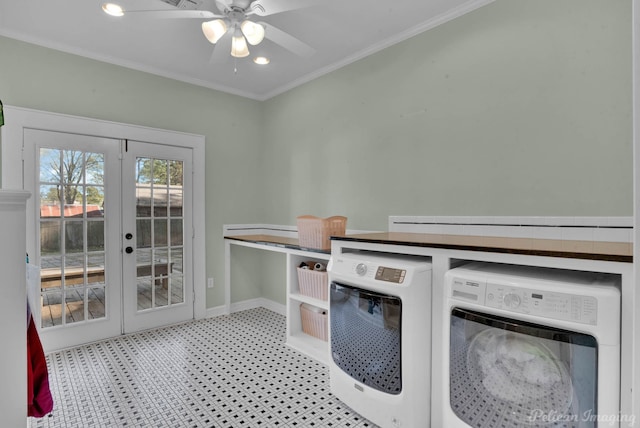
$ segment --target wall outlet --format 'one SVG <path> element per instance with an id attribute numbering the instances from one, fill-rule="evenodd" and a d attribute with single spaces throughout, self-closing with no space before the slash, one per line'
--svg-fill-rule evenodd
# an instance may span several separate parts
<path id="1" fill-rule="evenodd" d="M 207 279 L 207 288 L 214 288 L 214 278 L 211 277 Z"/>

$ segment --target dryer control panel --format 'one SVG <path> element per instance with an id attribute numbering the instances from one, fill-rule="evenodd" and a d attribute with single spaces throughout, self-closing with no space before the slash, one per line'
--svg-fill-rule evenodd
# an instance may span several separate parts
<path id="1" fill-rule="evenodd" d="M 569 321 L 593 325 L 597 325 L 597 301 L 595 297 L 537 290 L 525 288 L 518 288 L 497 284 L 487 283 L 485 295 L 485 305 L 491 307 L 519 313 L 534 315 L 538 317 Z"/>
<path id="2" fill-rule="evenodd" d="M 454 277 L 451 286 L 451 298 L 465 301 L 509 312 L 526 314 L 544 318 L 568 321 L 592 325 L 597 325 L 597 315 L 598 303 L 596 298 L 592 296 L 563 293 L 545 290 L 502 284 L 495 282 L 488 282 Z"/>

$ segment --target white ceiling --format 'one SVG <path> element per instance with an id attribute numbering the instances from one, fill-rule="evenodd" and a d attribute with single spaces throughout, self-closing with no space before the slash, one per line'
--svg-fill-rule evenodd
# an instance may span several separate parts
<path id="1" fill-rule="evenodd" d="M 142 14 L 132 14 L 119 18 L 106 15 L 100 8 L 104 0 L 0 0 L 0 35 L 107 62 L 258 100 L 269 98 L 477 8 L 494 0 L 319 0 L 315 6 L 257 18 L 283 30 L 314 48 L 316 53 L 308 58 L 299 57 L 267 39 L 257 46 L 250 46 L 250 57 L 235 59 L 230 55 L 226 63 L 214 64 L 210 62 L 213 46 L 203 36 L 200 24 L 204 19 L 158 19 L 146 17 Z M 119 0 L 119 4 L 130 10 L 156 10 L 173 8 L 160 0 Z M 257 66 L 251 59 L 258 55 L 268 56 L 272 62 L 266 66 Z M 279 0 L 295 4 L 296 0 Z"/>

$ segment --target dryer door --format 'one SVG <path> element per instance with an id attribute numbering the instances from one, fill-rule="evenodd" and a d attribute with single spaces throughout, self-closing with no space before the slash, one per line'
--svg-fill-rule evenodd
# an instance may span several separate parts
<path id="1" fill-rule="evenodd" d="M 474 428 L 507 427 L 595 427 L 597 411 L 597 343 L 593 336 L 520 321 L 463 309 L 454 308 L 451 313 L 450 324 L 450 404 L 453 411 L 459 418 Z"/>
<path id="2" fill-rule="evenodd" d="M 330 308 L 331 356 L 338 367 L 352 378 L 370 387 L 389 394 L 399 394 L 402 390 L 401 355 L 401 318 L 402 304 L 400 298 L 332 282 L 330 290 Z"/>

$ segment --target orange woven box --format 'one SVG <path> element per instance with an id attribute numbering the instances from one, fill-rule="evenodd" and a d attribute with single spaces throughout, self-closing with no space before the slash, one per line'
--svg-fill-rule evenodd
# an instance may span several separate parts
<path id="1" fill-rule="evenodd" d="M 324 341 L 328 341 L 328 318 L 327 311 L 308 304 L 303 303 L 300 305 L 301 323 L 303 332 Z"/>
<path id="2" fill-rule="evenodd" d="M 297 268 L 298 276 L 298 282 L 300 294 L 324 301 L 328 301 L 328 275 L 326 271 L 319 271 L 308 269 Z"/>
<path id="3" fill-rule="evenodd" d="M 331 246 L 330 240 L 330 236 L 345 236 L 347 218 L 343 216 L 333 216 L 324 219 L 309 215 L 297 216 L 299 247 L 313 249 L 330 250 Z"/>

